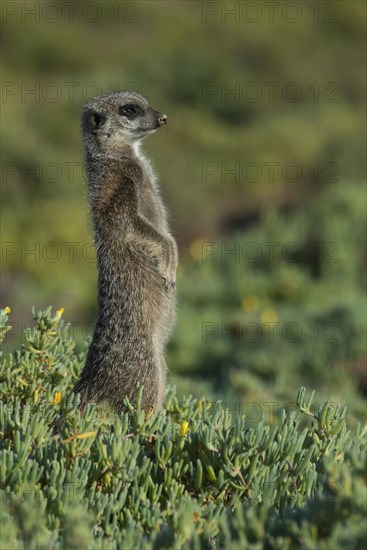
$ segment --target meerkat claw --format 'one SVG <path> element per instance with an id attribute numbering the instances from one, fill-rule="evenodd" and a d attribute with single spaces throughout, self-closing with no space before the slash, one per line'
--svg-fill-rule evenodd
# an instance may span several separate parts
<path id="1" fill-rule="evenodd" d="M 168 279 L 164 279 L 165 287 L 166 290 L 168 291 L 176 288 L 176 282 Z"/>

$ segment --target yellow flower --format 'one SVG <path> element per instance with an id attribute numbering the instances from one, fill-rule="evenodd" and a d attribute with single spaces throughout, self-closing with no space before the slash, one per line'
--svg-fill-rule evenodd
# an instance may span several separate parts
<path id="1" fill-rule="evenodd" d="M 181 425 L 180 431 L 179 434 L 180 437 L 184 437 L 186 434 L 189 428 L 189 423 L 187 421 L 183 421 Z"/>
<path id="2" fill-rule="evenodd" d="M 260 319 L 262 324 L 269 323 L 277 323 L 279 318 L 277 312 L 273 309 L 268 309 L 264 310 L 261 315 Z"/>
<path id="3" fill-rule="evenodd" d="M 5 314 L 9 314 L 11 312 L 11 308 L 7 306 L 6 305 L 4 312 L 5 310 Z"/>
<path id="4" fill-rule="evenodd" d="M 53 401 L 54 404 L 58 404 L 61 401 L 62 393 L 58 391 L 54 393 L 56 394 L 55 395 Z"/>
<path id="5" fill-rule="evenodd" d="M 253 312 L 257 310 L 259 308 L 260 302 L 257 296 L 252 294 L 244 297 L 241 302 L 241 307 L 243 311 L 248 312 Z"/>
<path id="6" fill-rule="evenodd" d="M 62 307 L 58 310 L 57 310 L 54 318 L 54 322 L 58 322 L 60 320 L 62 315 L 63 315 L 64 311 L 64 307 Z"/>

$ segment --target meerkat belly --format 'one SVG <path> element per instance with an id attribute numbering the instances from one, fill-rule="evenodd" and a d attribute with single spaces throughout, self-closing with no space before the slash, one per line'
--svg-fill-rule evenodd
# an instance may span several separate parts
<path id="1" fill-rule="evenodd" d="M 134 288 L 136 283 L 138 284 L 139 300 L 132 300 L 132 307 L 139 307 L 142 317 L 142 321 L 146 326 L 156 344 L 159 348 L 165 344 L 169 338 L 175 323 L 175 315 L 176 293 L 175 289 L 166 290 L 165 283 L 157 270 L 156 266 L 151 257 L 147 256 L 141 251 L 134 250 L 131 257 L 139 256 L 140 265 L 137 269 L 137 259 L 134 263 Z"/>
<path id="2" fill-rule="evenodd" d="M 162 278 L 159 273 L 154 260 L 141 245 L 126 245 L 120 246 L 118 253 L 115 248 L 106 264 L 106 250 L 104 256 L 104 262 L 100 266 L 100 282 L 99 286 L 103 291 L 103 302 L 113 309 L 117 307 L 122 314 L 132 310 L 141 312 L 143 321 L 148 320 L 152 325 L 161 315 L 162 309 L 166 308 L 167 296 Z"/>

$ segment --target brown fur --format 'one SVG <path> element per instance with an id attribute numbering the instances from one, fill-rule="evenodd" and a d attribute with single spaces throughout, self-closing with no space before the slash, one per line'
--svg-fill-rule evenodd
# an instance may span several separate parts
<path id="1" fill-rule="evenodd" d="M 161 410 L 164 401 L 166 374 L 164 349 L 173 328 L 175 317 L 175 286 L 177 262 L 177 246 L 169 231 L 164 207 L 157 191 L 154 174 L 148 161 L 139 151 L 139 141 L 165 123 L 166 117 L 153 110 L 141 95 L 127 93 L 119 93 L 95 98 L 84 109 L 82 124 L 86 156 L 90 203 L 95 232 L 99 276 L 98 289 L 99 314 L 92 342 L 88 352 L 86 364 L 73 391 L 80 393 L 82 408 L 89 401 L 107 401 L 117 412 L 122 410 L 125 395 L 134 403 L 137 384 L 143 386 L 142 407 L 146 410 Z M 121 107 L 132 104 L 139 107 L 139 114 L 131 119 L 120 113 Z"/>

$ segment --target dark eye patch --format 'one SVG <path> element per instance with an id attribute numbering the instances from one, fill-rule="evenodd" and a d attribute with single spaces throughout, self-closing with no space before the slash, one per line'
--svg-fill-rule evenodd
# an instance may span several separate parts
<path id="1" fill-rule="evenodd" d="M 133 119 L 140 115 L 143 111 L 141 107 L 138 105 L 130 103 L 119 107 L 119 115 L 125 116 L 126 117 L 130 119 Z"/>

